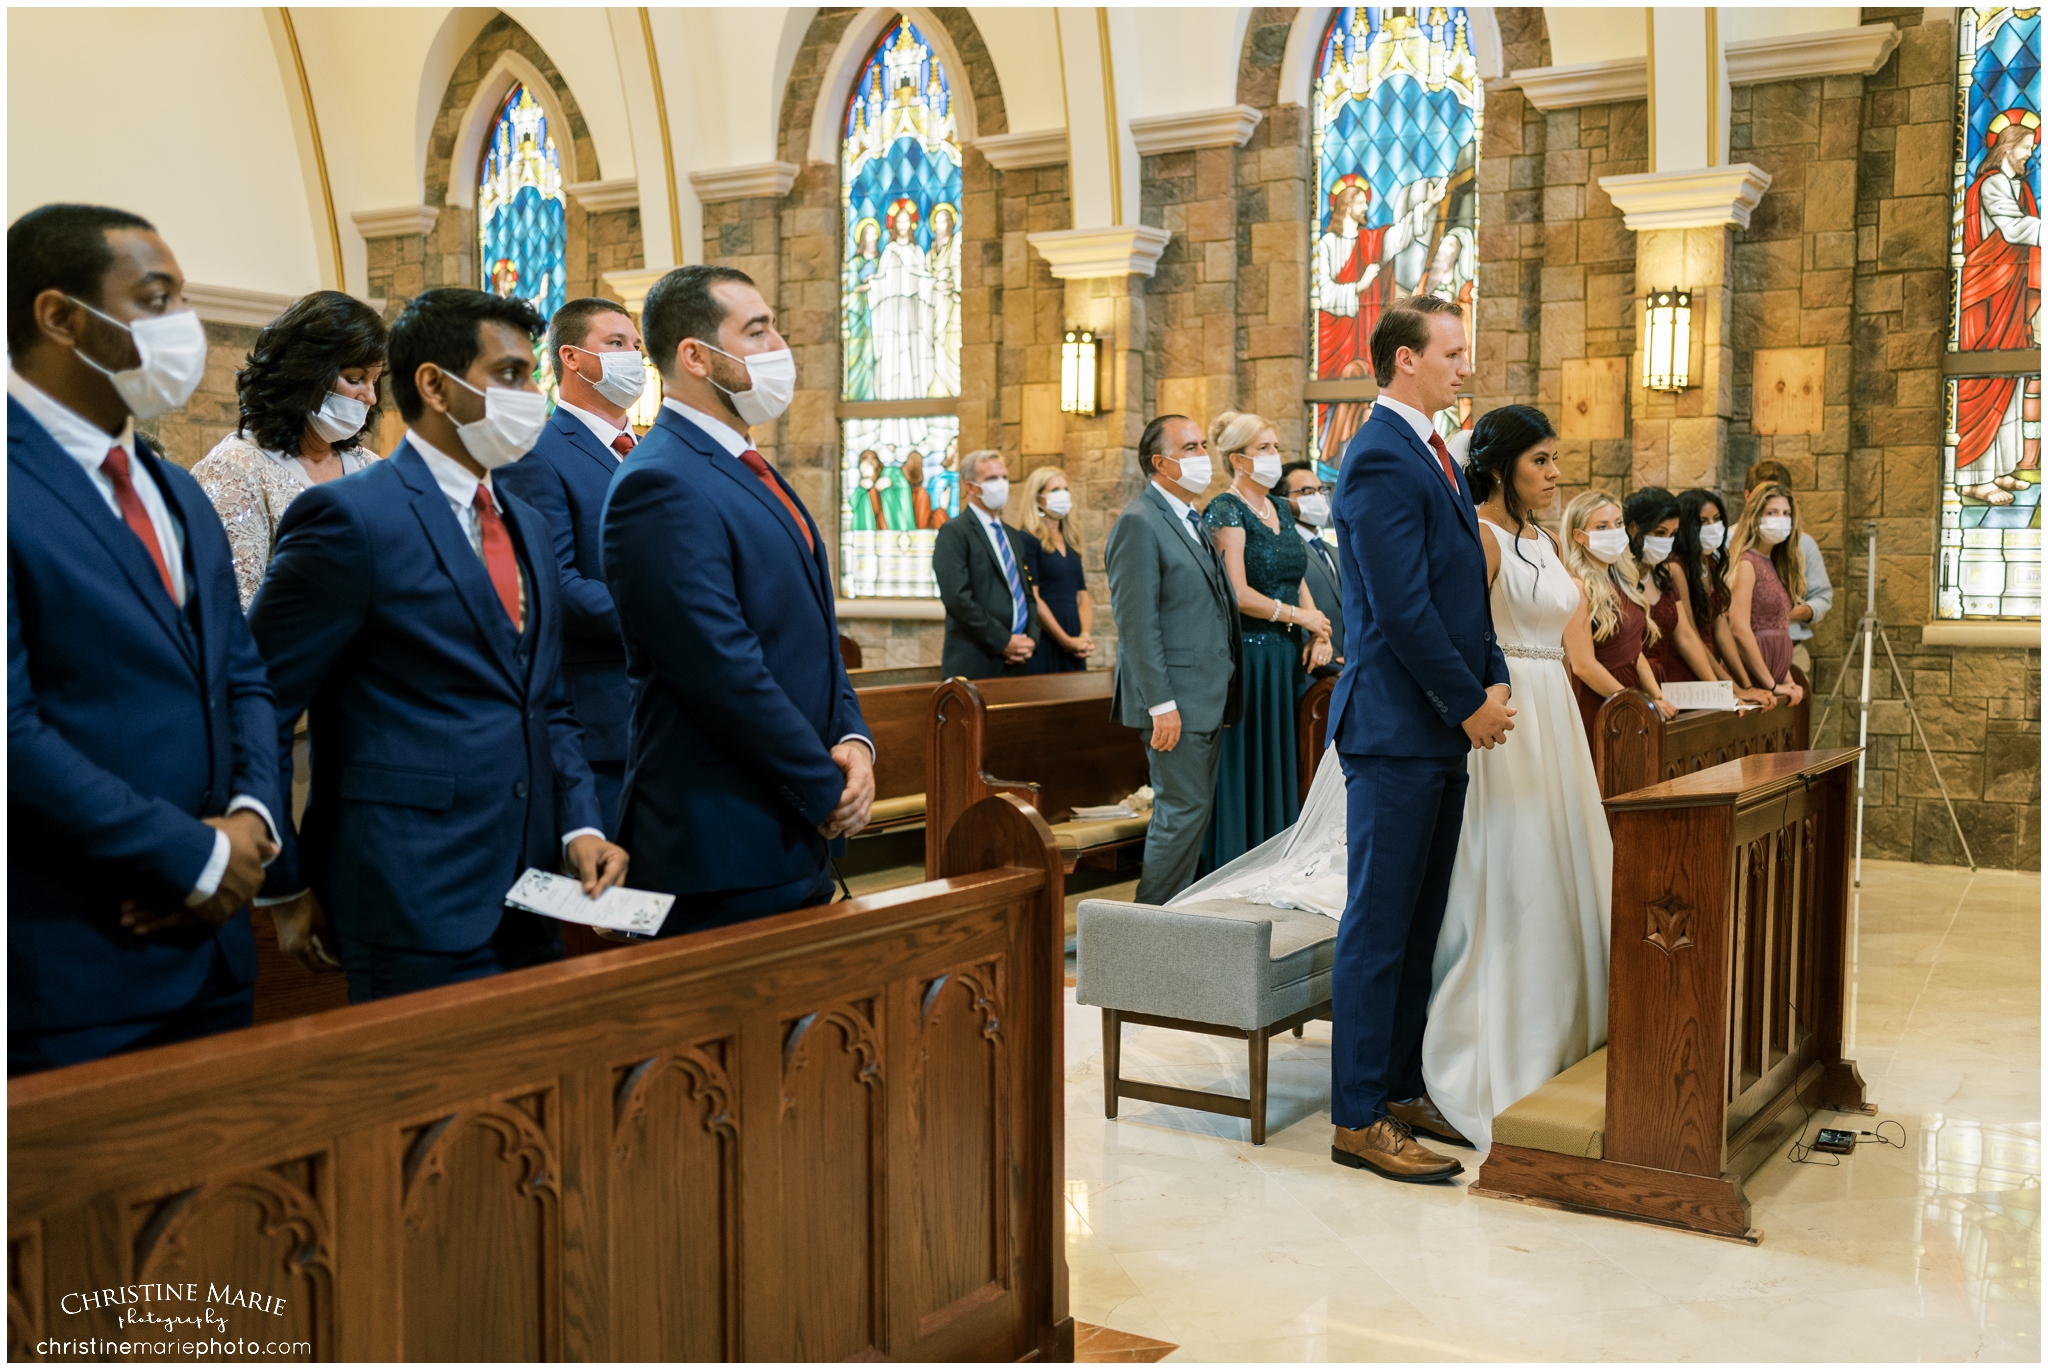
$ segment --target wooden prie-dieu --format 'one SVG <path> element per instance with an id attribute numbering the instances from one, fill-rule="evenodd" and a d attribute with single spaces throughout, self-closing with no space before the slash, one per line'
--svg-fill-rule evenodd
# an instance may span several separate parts
<path id="1" fill-rule="evenodd" d="M 214 1300 L 218 1338 L 309 1344 L 314 1358 L 369 1361 L 1071 1359 L 1063 1226 L 1062 864 L 1046 825 L 1029 807 L 1000 796 L 964 814 L 949 836 L 942 879 L 869 897 L 16 1079 L 8 1087 L 9 1336 L 12 1359 L 77 1358 L 39 1344 L 168 1334 L 115 1329 L 116 1309 L 79 1312 L 81 1292 L 163 1286 L 245 1292 L 263 1303 Z M 148 1311 L 191 1318 L 199 1306 L 157 1302 Z"/>
<path id="2" fill-rule="evenodd" d="M 1474 1191 L 1647 1220 L 1754 1241 L 1741 1180 L 1786 1139 L 1797 1105 L 1868 1113 L 1857 1067 L 1843 1056 L 1855 748 L 1756 755 L 1607 800 L 1614 845 L 1605 1112 L 1594 1156 L 1502 1143 L 1503 1122 L 1541 1109 L 1548 1086 L 1504 1111 Z"/>
<path id="3" fill-rule="evenodd" d="M 1621 690 L 1603 704 L 1596 716 L 1591 741 L 1601 794 L 1615 797 L 1748 756 L 1805 750 L 1810 744 L 1811 691 L 1802 673 L 1794 677 L 1805 693 L 1798 705 L 1781 703 L 1768 710 L 1690 711 L 1666 722 L 1646 694 L 1636 689 Z"/>

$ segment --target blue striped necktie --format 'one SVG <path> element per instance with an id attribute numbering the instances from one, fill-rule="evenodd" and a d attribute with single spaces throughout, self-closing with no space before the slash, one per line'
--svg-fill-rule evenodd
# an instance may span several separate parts
<path id="1" fill-rule="evenodd" d="M 1012 627 L 1013 635 L 1024 633 L 1028 622 L 1026 598 L 1019 570 L 1006 533 L 998 523 L 993 530 L 999 553 L 999 559 L 1012 595 L 1014 609 Z"/>

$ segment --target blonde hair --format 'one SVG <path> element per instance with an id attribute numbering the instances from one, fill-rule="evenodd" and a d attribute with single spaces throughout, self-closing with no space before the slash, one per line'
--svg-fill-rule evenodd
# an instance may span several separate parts
<path id="1" fill-rule="evenodd" d="M 1208 437 L 1208 448 L 1217 458 L 1227 477 L 1237 474 L 1228 462 L 1231 456 L 1241 454 L 1254 445 L 1262 433 L 1273 429 L 1277 440 L 1277 431 L 1271 423 L 1256 414 L 1245 412 L 1225 411 L 1212 422 Z"/>
<path id="2" fill-rule="evenodd" d="M 1015 509 L 1018 519 L 1016 526 L 1043 542 L 1045 538 L 1046 521 L 1039 507 L 1039 498 L 1052 479 L 1067 475 L 1060 465 L 1046 464 L 1035 468 L 1028 473 L 1021 487 L 1022 503 Z M 1067 525 L 1072 521 L 1071 516 L 1060 521 L 1060 537 L 1069 548 L 1073 547 L 1073 539 Z"/>
<path id="3" fill-rule="evenodd" d="M 1757 486 L 1746 495 L 1743 512 L 1729 534 L 1725 550 L 1724 581 L 1732 589 L 1744 552 L 1761 549 L 1757 546 L 1757 526 L 1763 511 L 1773 497 L 1786 499 L 1791 518 L 1791 531 L 1787 538 L 1769 550 L 1768 557 L 1794 606 L 1804 601 L 1807 585 L 1803 551 L 1800 545 L 1802 530 L 1796 502 L 1789 487 L 1781 483 L 1772 482 Z"/>
<path id="4" fill-rule="evenodd" d="M 1603 564 L 1573 535 L 1584 530 L 1601 509 L 1612 506 L 1618 514 L 1622 512 L 1621 501 L 1602 490 L 1589 490 L 1572 499 L 1563 515 L 1562 557 L 1567 570 L 1582 583 L 1588 606 L 1591 631 L 1596 642 L 1606 640 L 1618 630 L 1621 619 L 1619 597 L 1623 595 L 1645 610 L 1644 646 L 1654 645 L 1660 635 L 1641 587 L 1642 573 L 1626 547 L 1611 566 Z"/>

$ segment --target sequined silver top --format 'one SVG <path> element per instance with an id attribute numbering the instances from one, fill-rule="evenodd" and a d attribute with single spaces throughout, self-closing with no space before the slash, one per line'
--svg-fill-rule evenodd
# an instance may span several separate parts
<path id="1" fill-rule="evenodd" d="M 295 458 L 260 448 L 243 435 L 230 433 L 190 471 L 212 502 L 225 527 L 234 562 L 242 608 L 246 612 L 263 579 L 280 522 L 290 502 L 313 485 Z M 380 457 L 365 447 L 342 451 L 344 474 L 352 474 Z"/>

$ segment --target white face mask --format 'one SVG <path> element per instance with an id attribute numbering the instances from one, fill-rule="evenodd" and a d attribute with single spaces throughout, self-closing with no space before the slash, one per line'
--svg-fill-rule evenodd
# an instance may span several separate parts
<path id="1" fill-rule="evenodd" d="M 1590 554 L 1603 563 L 1611 565 L 1627 550 L 1628 538 L 1626 531 L 1620 527 L 1596 530 L 1583 530 L 1587 541 L 1585 545 Z"/>
<path id="2" fill-rule="evenodd" d="M 1671 555 L 1675 542 L 1675 537 L 1646 536 L 1643 541 L 1643 551 L 1642 560 L 1646 566 L 1655 566 L 1661 564 Z"/>
<path id="3" fill-rule="evenodd" d="M 1183 489 L 1193 494 L 1199 494 L 1206 490 L 1213 478 L 1213 466 L 1208 454 L 1180 458 L 1180 474 L 1176 481 Z"/>
<path id="4" fill-rule="evenodd" d="M 482 392 L 452 374 L 447 378 L 485 399 L 485 417 L 478 421 L 456 426 L 467 454 L 488 472 L 517 461 L 531 450 L 545 426 L 547 415 L 546 397 L 539 392 L 493 387 Z"/>
<path id="5" fill-rule="evenodd" d="M 71 302 L 131 335 L 139 360 L 136 368 L 115 372 L 77 349 L 78 358 L 110 379 L 134 418 L 147 420 L 185 406 L 203 376 L 208 347 L 202 321 L 192 310 L 158 316 L 147 316 L 126 324 L 68 295 Z"/>
<path id="6" fill-rule="evenodd" d="M 1278 453 L 1257 455 L 1253 457 L 1252 480 L 1262 488 L 1269 489 L 1278 482 L 1282 470 L 1283 462 Z"/>
<path id="7" fill-rule="evenodd" d="M 979 499 L 984 508 L 993 513 L 1001 511 L 1006 504 L 1009 492 L 1009 481 L 1003 477 L 993 477 L 979 483 Z"/>
<path id="8" fill-rule="evenodd" d="M 746 365 L 751 381 L 751 389 L 731 392 L 712 382 L 730 400 L 743 422 L 750 426 L 771 422 L 785 412 L 793 398 L 796 376 L 793 354 L 788 348 L 738 358 L 705 342 L 705 347 Z"/>
<path id="9" fill-rule="evenodd" d="M 1297 512 L 1301 520 L 1316 528 L 1326 527 L 1330 523 L 1331 511 L 1327 496 L 1319 493 L 1301 496 L 1297 502 Z"/>
<path id="10" fill-rule="evenodd" d="M 1047 492 L 1044 497 L 1044 506 L 1047 513 L 1063 518 L 1070 514 L 1073 506 L 1071 492 L 1066 489 L 1058 489 Z"/>
<path id="11" fill-rule="evenodd" d="M 1699 528 L 1699 538 L 1702 549 L 1709 552 L 1717 552 L 1725 542 L 1726 528 L 1725 523 L 1702 523 Z"/>
<path id="12" fill-rule="evenodd" d="M 321 407 L 309 416 L 310 425 L 321 438 L 330 443 L 339 443 L 360 432 L 367 417 L 368 407 L 365 403 L 350 396 L 330 391 L 323 399 Z"/>
<path id="13" fill-rule="evenodd" d="M 1757 525 L 1757 542 L 1766 547 L 1773 547 L 1785 541 L 1791 535 L 1792 519 L 1788 516 L 1764 516 L 1759 519 Z"/>
<path id="14" fill-rule="evenodd" d="M 643 354 L 636 350 L 598 353 L 568 344 L 572 350 L 600 358 L 602 373 L 597 380 L 589 382 L 599 395 L 609 402 L 623 408 L 629 407 L 641 397 L 645 384 L 646 372 Z"/>

